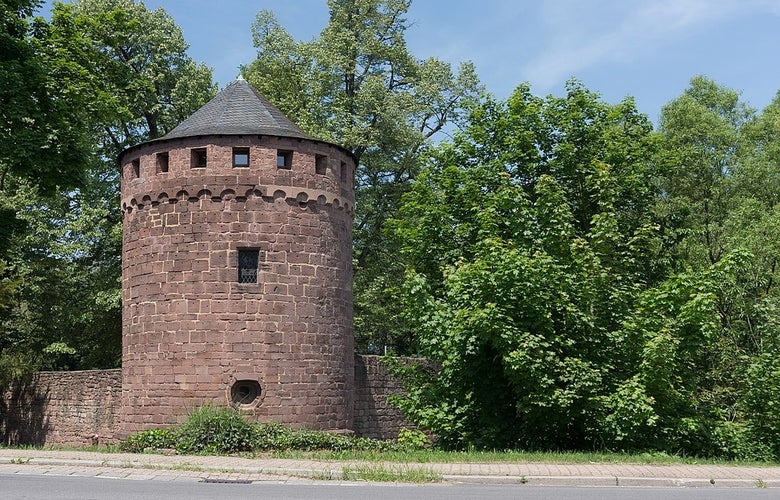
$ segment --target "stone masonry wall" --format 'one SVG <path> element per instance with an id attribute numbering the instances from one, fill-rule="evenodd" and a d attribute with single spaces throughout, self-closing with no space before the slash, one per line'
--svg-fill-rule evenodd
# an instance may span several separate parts
<path id="1" fill-rule="evenodd" d="M 115 443 L 119 440 L 120 421 L 122 417 L 121 392 L 122 375 L 120 369 L 66 372 L 42 372 L 35 374 L 31 380 L 5 392 L 0 399 L 0 445 L 63 445 L 78 446 Z M 355 417 L 353 429 L 358 436 L 386 439 L 396 438 L 401 427 L 411 427 L 399 411 L 387 403 L 387 396 L 403 392 L 400 381 L 388 373 L 379 356 L 357 355 L 355 359 Z"/>
<path id="2" fill-rule="evenodd" d="M 34 374 L 32 379 L 5 392 L 0 399 L 0 445 L 51 445 L 56 444 L 78 446 L 115 443 L 121 408 L 121 370 L 103 370 L 63 372 L 42 372 Z"/>
<path id="3" fill-rule="evenodd" d="M 389 373 L 380 356 L 358 355 L 355 360 L 355 417 L 353 429 L 358 436 L 369 437 L 377 439 L 392 439 L 397 437 L 399 432 L 402 427 L 412 428 L 398 409 L 388 403 L 388 396 L 404 393 L 401 381 Z M 414 361 L 414 358 L 401 358 L 401 360 Z"/>

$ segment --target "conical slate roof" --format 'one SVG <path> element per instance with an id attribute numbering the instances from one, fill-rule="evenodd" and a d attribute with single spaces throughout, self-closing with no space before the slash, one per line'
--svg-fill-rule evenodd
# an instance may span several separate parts
<path id="1" fill-rule="evenodd" d="M 278 109 L 256 91 L 244 80 L 239 78 L 220 92 L 211 100 L 163 137 L 162 140 L 176 138 L 209 135 L 270 135 L 310 139 L 307 135 Z"/>

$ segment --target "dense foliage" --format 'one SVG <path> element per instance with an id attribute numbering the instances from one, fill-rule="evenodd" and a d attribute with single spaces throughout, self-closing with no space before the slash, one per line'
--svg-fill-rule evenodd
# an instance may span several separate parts
<path id="1" fill-rule="evenodd" d="M 0 75 L 10 74 L 19 85 L 3 86 L 3 118 L 13 121 L 0 127 L 11 134 L 0 138 L 13 144 L 0 149 L 0 261 L 0 312 L 0 354 L 7 366 L 50 369 L 105 368 L 119 366 L 121 346 L 121 320 L 120 293 L 121 215 L 119 211 L 119 173 L 115 158 L 124 148 L 162 135 L 214 95 L 210 69 L 191 61 L 180 29 L 163 9 L 152 11 L 131 0 L 83 0 L 69 4 L 55 2 L 50 21 L 30 17 L 37 2 L 3 0 L 4 17 L 13 7 L 16 17 L 9 34 L 18 50 L 14 58 L 0 60 Z"/>
<path id="2" fill-rule="evenodd" d="M 295 429 L 276 423 L 247 422 L 236 409 L 228 407 L 207 406 L 196 409 L 181 425 L 170 428 L 152 429 L 130 436 L 120 443 L 120 450 L 137 453 L 149 449 L 173 449 L 182 454 L 228 454 L 244 452 L 315 451 L 408 451 L 422 448 L 428 445 L 426 438 L 418 431 L 404 430 L 403 437 L 396 442 L 383 441 L 304 429 Z"/>
<path id="3" fill-rule="evenodd" d="M 636 111 L 631 100 L 611 107 L 573 81 L 565 97 L 541 99 L 532 95 L 527 87 L 520 87 L 506 104 L 489 100 L 474 109 L 469 126 L 452 144 L 445 144 L 432 154 L 430 164 L 405 200 L 397 229 L 410 270 L 407 279 L 407 311 L 416 328 L 421 353 L 441 363 L 438 377 L 416 389 L 405 408 L 449 444 L 466 443 L 481 446 L 579 446 L 602 438 L 598 400 L 616 390 L 632 346 L 628 338 L 619 338 L 621 322 L 633 307 L 638 290 L 658 279 L 654 256 L 658 243 L 650 211 L 652 204 L 652 168 L 647 160 L 655 146 L 648 121 Z"/>
<path id="4" fill-rule="evenodd" d="M 357 210 L 354 229 L 355 315 L 356 344 L 360 351 L 376 353 L 386 348 L 403 355 L 410 350 L 410 333 L 402 318 L 396 298 L 404 268 L 397 258 L 397 248 L 385 231 L 386 222 L 397 210 L 401 196 L 409 187 L 419 171 L 419 157 L 437 133 L 460 116 L 464 101 L 478 96 L 479 86 L 472 64 L 465 63 L 455 72 L 448 63 L 433 58 L 417 59 L 408 51 L 404 36 L 409 24 L 406 18 L 410 0 L 329 0 L 330 19 L 320 36 L 309 42 L 297 42 L 278 23 L 271 12 L 260 11 L 253 26 L 253 36 L 258 56 L 244 71 L 245 78 L 312 136 L 343 145 L 353 153 L 357 162 L 355 185 Z"/>
<path id="5" fill-rule="evenodd" d="M 762 458 L 778 457 L 777 396 L 777 223 L 777 100 L 759 116 L 739 101 L 737 93 L 697 76 L 682 96 L 664 108 L 658 133 L 628 100 L 613 107 L 572 81 L 565 97 L 537 98 L 523 85 L 505 102 L 485 101 L 475 104 L 467 127 L 450 143 L 440 145 L 405 199 L 394 227 L 408 265 L 404 298 L 420 353 L 442 365 L 434 376 L 426 369 L 401 369 L 410 392 L 397 402 L 417 422 L 435 432 L 445 446 L 512 447 L 555 449 L 613 448 L 652 449 L 703 455 Z"/>
<path id="6" fill-rule="evenodd" d="M 780 458 L 780 275 L 780 95 L 761 113 L 749 108 L 736 93 L 704 77 L 695 77 L 682 95 L 664 107 L 656 130 L 629 99 L 611 105 L 576 81 L 569 82 L 564 96 L 537 97 L 523 84 L 505 101 L 484 95 L 470 63 L 455 70 L 440 60 L 413 57 L 404 41 L 409 0 L 329 0 L 330 19 L 320 35 L 307 43 L 294 40 L 267 10 L 259 13 L 252 30 L 258 57 L 242 70 L 247 79 L 311 135 L 343 145 L 357 158 L 355 240 L 355 321 L 359 350 L 423 355 L 434 362 L 420 367 L 397 366 L 409 390 L 396 402 L 444 447 L 655 450 L 724 457 Z M 180 29 L 163 9 L 151 10 L 132 0 L 80 0 L 69 5 L 55 2 L 50 21 L 33 17 L 37 0 L 0 0 L 0 104 L 0 382 L 27 369 L 116 367 L 120 350 L 120 220 L 116 155 L 126 147 L 161 136 L 215 94 L 210 69 L 191 60 Z M 232 414 L 201 414 L 184 425 L 186 432 L 150 431 L 127 442 L 136 449 L 163 443 L 190 452 L 313 446 L 352 446 L 353 442 L 275 427 L 250 426 Z M 452 140 L 434 144 L 442 130 L 453 131 Z M 425 440 L 420 434 L 407 434 L 408 441 Z"/>

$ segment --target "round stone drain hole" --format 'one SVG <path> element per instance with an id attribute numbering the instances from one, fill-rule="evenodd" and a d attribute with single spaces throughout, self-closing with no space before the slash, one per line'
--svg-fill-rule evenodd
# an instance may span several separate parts
<path id="1" fill-rule="evenodd" d="M 259 397 L 261 392 L 261 388 L 259 382 L 255 380 L 238 380 L 231 386 L 231 400 L 233 404 L 240 405 L 249 405 L 254 403 Z"/>

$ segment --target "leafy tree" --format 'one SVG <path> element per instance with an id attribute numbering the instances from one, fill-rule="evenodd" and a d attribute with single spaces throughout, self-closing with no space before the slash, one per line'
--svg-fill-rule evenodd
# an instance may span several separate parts
<path id="1" fill-rule="evenodd" d="M 297 42 L 281 27 L 270 12 L 260 11 L 253 27 L 253 35 L 259 56 L 243 71 L 247 80 L 311 135 L 342 145 L 350 150 L 357 160 L 355 242 L 355 291 L 357 340 L 359 349 L 376 351 L 386 344 L 403 353 L 411 347 L 394 297 L 400 285 L 398 278 L 403 273 L 393 243 L 385 234 L 386 220 L 396 212 L 401 197 L 419 172 L 419 157 L 429 145 L 432 137 L 458 118 L 464 101 L 476 97 L 479 86 L 472 64 L 463 64 L 456 73 L 447 63 L 431 58 L 419 61 L 407 50 L 404 35 L 409 25 L 405 17 L 410 4 L 409 0 L 329 0 L 330 21 L 318 38 L 308 42 Z"/>
<path id="2" fill-rule="evenodd" d="M 652 261 L 657 244 L 651 210 L 653 195 L 652 158 L 655 142 L 648 120 L 637 112 L 631 99 L 611 107 L 574 80 L 563 97 L 535 98 L 526 85 L 518 88 L 507 102 L 485 101 L 473 109 L 466 131 L 433 152 L 426 168 L 405 199 L 395 228 L 410 265 L 406 287 L 408 317 L 415 327 L 421 353 L 442 366 L 436 377 L 409 375 L 409 396 L 397 400 L 413 419 L 433 431 L 448 446 L 580 447 L 599 442 L 606 400 L 625 388 L 621 381 L 631 377 L 624 362 L 635 357 L 634 346 L 616 333 L 640 290 L 659 276 Z"/>
<path id="3" fill-rule="evenodd" d="M 757 458 L 769 458 L 778 448 L 778 442 L 761 401 L 772 388 L 771 365 L 767 360 L 776 352 L 777 258 L 778 213 L 775 206 L 776 162 L 773 157 L 778 135 L 772 124 L 773 105 L 758 116 L 740 101 L 737 93 L 703 77 L 695 77 L 683 95 L 663 108 L 660 132 L 662 143 L 662 189 L 655 208 L 664 225 L 669 260 L 677 272 L 640 295 L 637 309 L 625 319 L 622 334 L 641 347 L 636 362 L 637 397 L 646 401 L 651 420 L 632 428 L 632 436 L 644 445 L 669 450 L 670 442 L 691 454 Z"/>
<path id="4" fill-rule="evenodd" d="M 131 0 L 81 0 L 73 4 L 56 3 L 52 16 L 52 41 L 77 61 L 85 72 L 84 78 L 90 80 L 103 101 L 99 103 L 103 118 L 96 124 L 95 137 L 100 139 L 101 148 L 99 152 L 112 159 L 128 146 L 159 137 L 186 118 L 216 91 L 209 68 L 192 60 L 186 53 L 188 47 L 181 30 L 170 15 L 163 9 L 148 10 L 144 4 Z"/>
<path id="5" fill-rule="evenodd" d="M 738 94 L 703 77 L 695 77 L 684 94 L 664 108 L 658 134 L 628 101 L 610 107 L 573 81 L 562 98 L 537 98 L 523 85 L 504 103 L 488 99 L 473 109 L 466 132 L 436 149 L 402 206 L 395 228 L 410 267 L 403 296 L 422 352 L 442 366 L 435 374 L 423 367 L 401 367 L 409 392 L 397 402 L 415 421 L 437 433 L 444 444 L 452 446 L 653 449 L 699 455 L 768 459 L 778 456 L 777 420 L 772 413 L 777 398 L 778 310 L 777 239 L 780 232 L 777 203 L 778 100 L 758 115 L 739 100 Z"/>
<path id="6" fill-rule="evenodd" d="M 732 198 L 733 176 L 739 169 L 739 154 L 743 146 L 741 138 L 742 129 L 753 118 L 753 111 L 739 100 L 738 93 L 702 76 L 692 78 L 690 87 L 678 98 L 666 105 L 662 110 L 659 131 L 664 139 L 665 163 L 668 169 L 663 178 L 663 198 L 660 207 L 680 222 L 673 229 L 679 233 L 677 251 L 681 252 L 679 262 L 699 261 L 704 265 L 716 263 L 725 253 L 723 222 L 727 216 Z"/>
<path id="7" fill-rule="evenodd" d="M 51 193 L 42 192 L 24 178 L 9 175 L 4 200 L 9 205 L 22 207 L 17 217 L 27 225 L 11 242 L 11 278 L 19 281 L 12 306 L 0 316 L 3 335 L 0 351 L 30 353 L 43 359 L 43 368 L 92 368 L 118 366 L 121 350 L 121 215 L 119 211 L 119 175 L 115 158 L 124 148 L 164 134 L 215 94 L 210 70 L 187 57 L 182 32 L 164 10 L 149 11 L 143 4 L 128 0 L 82 0 L 73 4 L 55 3 L 50 24 L 36 20 L 47 49 L 47 63 L 63 70 L 56 74 L 61 90 L 87 92 L 91 99 L 82 107 L 88 119 L 82 126 L 75 122 L 72 127 L 90 140 L 89 154 L 78 164 L 82 180 L 76 185 L 65 185 Z"/>
<path id="8" fill-rule="evenodd" d="M 13 241 L 24 229 L 24 224 L 18 215 L 18 206 L 6 199 L 5 195 L 12 192 L 9 186 L 16 178 L 34 186 L 43 194 L 51 194 L 59 187 L 66 189 L 77 186 L 83 180 L 82 171 L 88 152 L 85 106 L 90 98 L 83 89 L 63 85 L 63 79 L 72 76 L 65 61 L 58 59 L 46 42 L 45 23 L 30 17 L 41 2 L 34 0 L 1 0 L 0 5 L 0 81 L 4 82 L 0 89 L 0 210 L 0 308 L 5 309 L 11 305 L 13 296 L 19 285 L 19 277 L 12 277 L 8 266 L 9 248 Z"/>
<path id="9" fill-rule="evenodd" d="M 63 88 L 61 77 L 67 70 L 67 63 L 57 59 L 45 42 L 45 24 L 40 21 L 32 21 L 30 17 L 40 2 L 36 0 L 1 0 L 0 5 L 1 26 L 0 35 L 3 49 L 0 53 L 0 81 L 4 81 L 0 95 L 0 191 L 4 190 L 9 175 L 23 178 L 35 184 L 44 192 L 52 192 L 57 186 L 72 187 L 81 181 L 81 168 L 88 151 L 87 137 L 85 133 L 85 115 L 81 112 L 89 97 L 71 88 Z"/>

